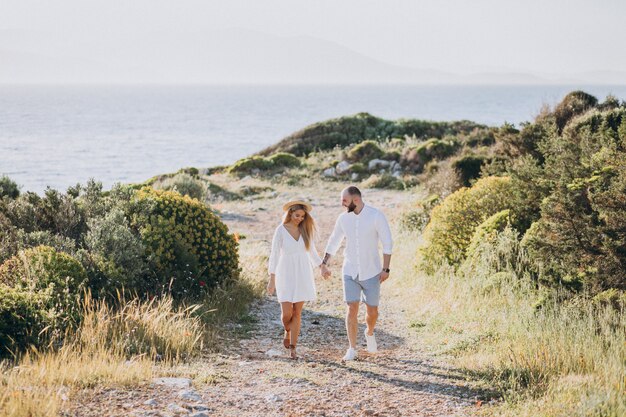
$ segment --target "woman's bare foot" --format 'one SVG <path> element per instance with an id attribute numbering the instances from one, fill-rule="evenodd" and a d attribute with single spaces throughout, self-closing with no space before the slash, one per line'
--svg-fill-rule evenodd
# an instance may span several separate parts
<path id="1" fill-rule="evenodd" d="M 298 359 L 297 353 L 296 350 L 296 346 L 294 345 L 289 345 L 290 353 L 291 360 L 292 359 L 294 360 Z"/>
<path id="2" fill-rule="evenodd" d="M 290 331 L 285 329 L 284 334 L 283 344 L 286 349 L 290 348 Z"/>

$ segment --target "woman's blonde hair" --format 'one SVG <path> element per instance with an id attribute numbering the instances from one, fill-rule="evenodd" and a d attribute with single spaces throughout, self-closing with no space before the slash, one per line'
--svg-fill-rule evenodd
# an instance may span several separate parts
<path id="1" fill-rule="evenodd" d="M 305 213 L 303 221 L 298 225 L 299 230 L 301 235 L 304 240 L 305 246 L 308 251 L 310 247 L 311 242 L 314 237 L 316 230 L 315 222 L 313 218 L 307 210 L 305 206 L 300 204 L 296 204 L 289 207 L 284 216 L 283 220 L 283 224 L 286 224 L 290 222 L 292 213 L 298 210 L 303 210 Z"/>

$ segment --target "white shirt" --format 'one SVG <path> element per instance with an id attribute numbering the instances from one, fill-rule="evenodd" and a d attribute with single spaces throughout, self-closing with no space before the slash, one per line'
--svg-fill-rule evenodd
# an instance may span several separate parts
<path id="1" fill-rule="evenodd" d="M 382 243 L 383 253 L 391 255 L 393 243 L 390 229 L 386 218 L 382 212 L 366 204 L 358 215 L 353 212 L 344 212 L 338 217 L 333 231 L 329 239 L 325 252 L 331 255 L 335 255 L 344 237 L 346 238 L 346 246 L 344 252 L 343 274 L 354 278 L 358 275 L 358 280 L 366 280 L 377 276 L 382 270 L 381 260 L 378 248 L 378 241 Z"/>

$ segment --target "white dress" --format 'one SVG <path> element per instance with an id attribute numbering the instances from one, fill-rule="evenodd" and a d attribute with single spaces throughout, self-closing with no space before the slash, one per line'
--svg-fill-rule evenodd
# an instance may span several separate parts
<path id="1" fill-rule="evenodd" d="M 322 261 L 318 254 L 313 241 L 311 241 L 309 251 L 305 246 L 304 239 L 301 235 L 298 240 L 294 239 L 283 224 L 276 228 L 273 239 L 271 253 L 269 259 L 269 273 L 275 273 L 276 296 L 279 302 L 289 302 L 312 301 L 316 299 L 316 289 L 314 279 L 313 267 L 321 265 Z"/>

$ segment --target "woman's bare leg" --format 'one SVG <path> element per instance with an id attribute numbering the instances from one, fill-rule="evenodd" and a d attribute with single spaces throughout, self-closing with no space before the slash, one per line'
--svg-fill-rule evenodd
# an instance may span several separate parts
<path id="1" fill-rule="evenodd" d="M 290 333 L 292 325 L 293 313 L 293 303 L 289 302 L 281 302 L 281 319 L 286 333 L 285 335 L 285 339 L 290 341 Z M 289 343 L 284 343 L 287 344 Z M 289 346 L 284 346 L 287 347 Z"/>
<path id="2" fill-rule="evenodd" d="M 291 344 L 295 346 L 297 343 L 300 331 L 301 325 L 301 318 L 302 310 L 305 302 L 298 302 L 293 304 L 293 311 L 291 325 Z"/>

